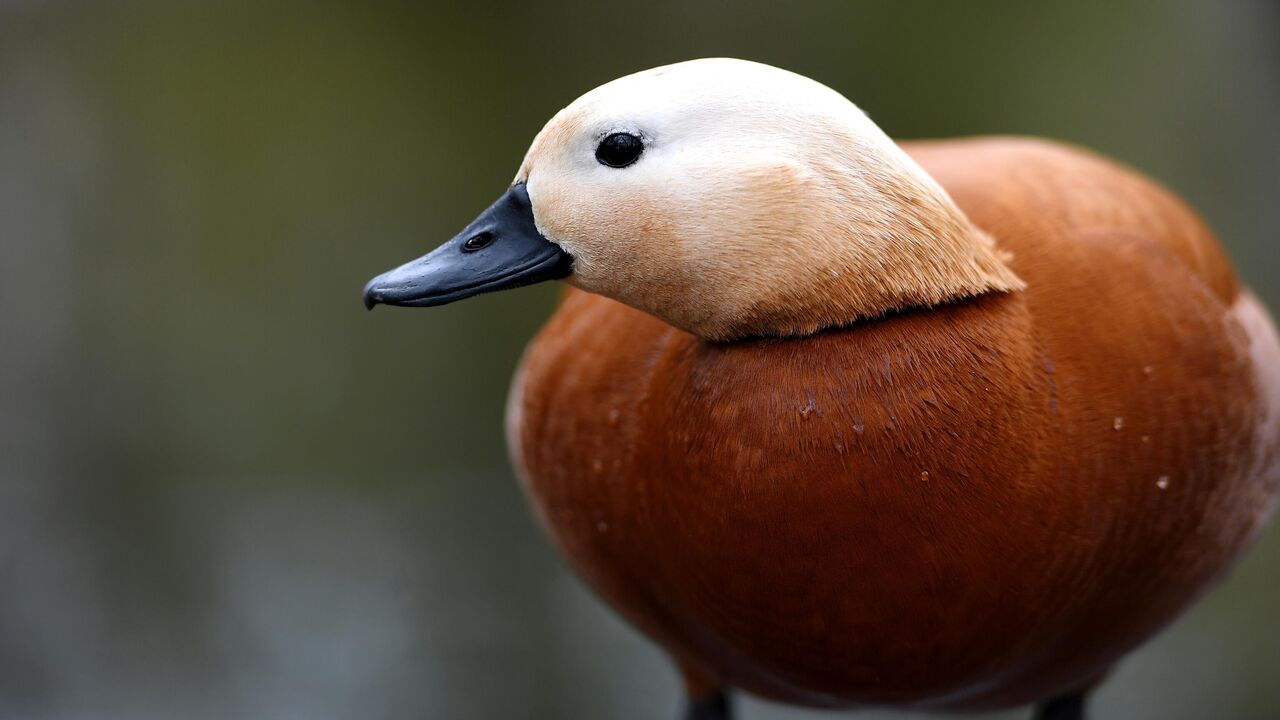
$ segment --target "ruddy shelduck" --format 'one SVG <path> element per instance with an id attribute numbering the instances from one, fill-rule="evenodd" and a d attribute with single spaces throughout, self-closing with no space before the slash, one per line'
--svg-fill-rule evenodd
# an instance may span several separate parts
<path id="1" fill-rule="evenodd" d="M 684 674 L 691 718 L 726 718 L 729 687 L 787 703 L 824 707 L 884 706 L 967 711 L 1037 703 L 1041 718 L 1083 718 L 1085 695 L 1122 657 L 1175 618 L 1217 581 L 1265 526 L 1280 487 L 1280 344 L 1268 312 L 1239 281 L 1210 230 L 1181 200 L 1139 173 L 1084 150 L 1040 139 L 992 138 L 895 144 L 851 102 L 815 81 L 759 63 L 711 58 L 658 68 L 612 81 L 568 105 L 538 133 L 508 192 L 451 242 L 367 284 L 366 304 L 434 306 L 480 293 L 558 278 L 573 287 L 528 349 L 515 378 L 507 413 L 510 450 L 525 490 L 554 542 L 591 588 L 670 654 Z"/>

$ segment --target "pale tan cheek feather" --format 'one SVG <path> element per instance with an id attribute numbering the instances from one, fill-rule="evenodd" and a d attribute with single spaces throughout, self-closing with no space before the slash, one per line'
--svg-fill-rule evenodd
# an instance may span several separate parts
<path id="1" fill-rule="evenodd" d="M 847 188 L 794 165 L 784 163 L 740 172 L 732 188 L 702 187 L 671 195 L 660 193 L 630 195 L 627 216 L 602 224 L 600 210 L 568 188 L 543 194 L 538 199 L 551 231 L 578 260 L 570 284 L 620 300 L 708 340 L 728 340 L 753 335 L 786 336 L 804 335 L 909 307 L 930 306 L 987 292 L 1021 290 L 1023 282 L 1004 264 L 990 238 L 972 226 L 940 189 L 923 186 L 910 176 L 886 172 L 869 187 Z"/>
<path id="2" fill-rule="evenodd" d="M 594 203 L 590 191 L 567 184 L 536 192 L 535 208 L 541 229 L 574 257 L 574 273 L 565 281 L 582 289 L 616 299 L 683 328 L 712 313 L 709 303 L 701 303 L 688 295 L 700 285 L 688 260 L 688 244 L 666 210 L 651 198 L 639 193 L 629 194 L 625 213 L 618 213 L 606 197 Z"/>
<path id="3" fill-rule="evenodd" d="M 778 206 L 771 237 L 784 238 L 785 252 L 778 253 L 778 269 L 732 289 L 754 299 L 745 315 L 722 319 L 718 327 L 701 329 L 703 336 L 726 339 L 748 334 L 802 335 L 909 307 L 934 305 L 987 292 L 1018 290 L 1025 286 L 999 258 L 990 238 L 976 229 L 944 195 L 938 198 L 906 177 L 886 176 L 857 192 L 819 193 L 792 173 L 776 173 L 774 182 L 797 188 L 762 185 L 763 192 L 776 197 L 795 197 L 797 201 Z M 759 206 L 770 207 L 766 197 L 757 198 Z"/>

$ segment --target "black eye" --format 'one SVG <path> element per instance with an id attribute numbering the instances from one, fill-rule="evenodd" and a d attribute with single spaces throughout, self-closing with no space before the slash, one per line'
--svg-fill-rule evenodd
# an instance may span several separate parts
<path id="1" fill-rule="evenodd" d="M 596 158 L 601 164 L 615 168 L 624 168 L 636 162 L 644 150 L 644 145 L 640 138 L 632 134 L 619 132 L 611 134 L 602 140 L 596 150 Z"/>

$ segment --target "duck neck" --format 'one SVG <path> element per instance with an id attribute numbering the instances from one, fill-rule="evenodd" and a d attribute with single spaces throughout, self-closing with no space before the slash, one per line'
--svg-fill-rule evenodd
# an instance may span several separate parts
<path id="1" fill-rule="evenodd" d="M 725 311 L 694 319 L 687 329 L 709 340 L 728 340 L 750 336 L 799 337 L 909 308 L 929 307 L 991 292 L 1010 292 L 1024 287 L 990 237 L 971 223 L 938 183 L 886 137 L 887 147 L 853 147 L 854 156 L 807 160 L 805 167 L 817 170 L 796 182 L 804 192 L 804 203 L 774 203 L 771 211 L 784 213 L 788 237 L 773 244 L 762 274 L 752 277 L 737 273 L 735 287 L 719 288 Z"/>

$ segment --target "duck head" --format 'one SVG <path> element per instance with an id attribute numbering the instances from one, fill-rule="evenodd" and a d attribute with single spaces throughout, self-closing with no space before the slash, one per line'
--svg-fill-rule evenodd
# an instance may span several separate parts
<path id="1" fill-rule="evenodd" d="M 426 256 L 373 279 L 365 288 L 365 304 L 438 305 L 481 293 L 554 279 L 621 301 L 710 341 L 751 336 L 797 336 L 914 306 L 927 306 L 988 292 L 1017 290 L 1023 284 L 1002 260 L 989 237 L 974 227 L 935 181 L 847 99 L 813 80 L 762 64 L 730 59 L 701 59 L 625 76 L 591 91 L 560 111 L 535 138 L 509 190 L 460 234 Z"/>

